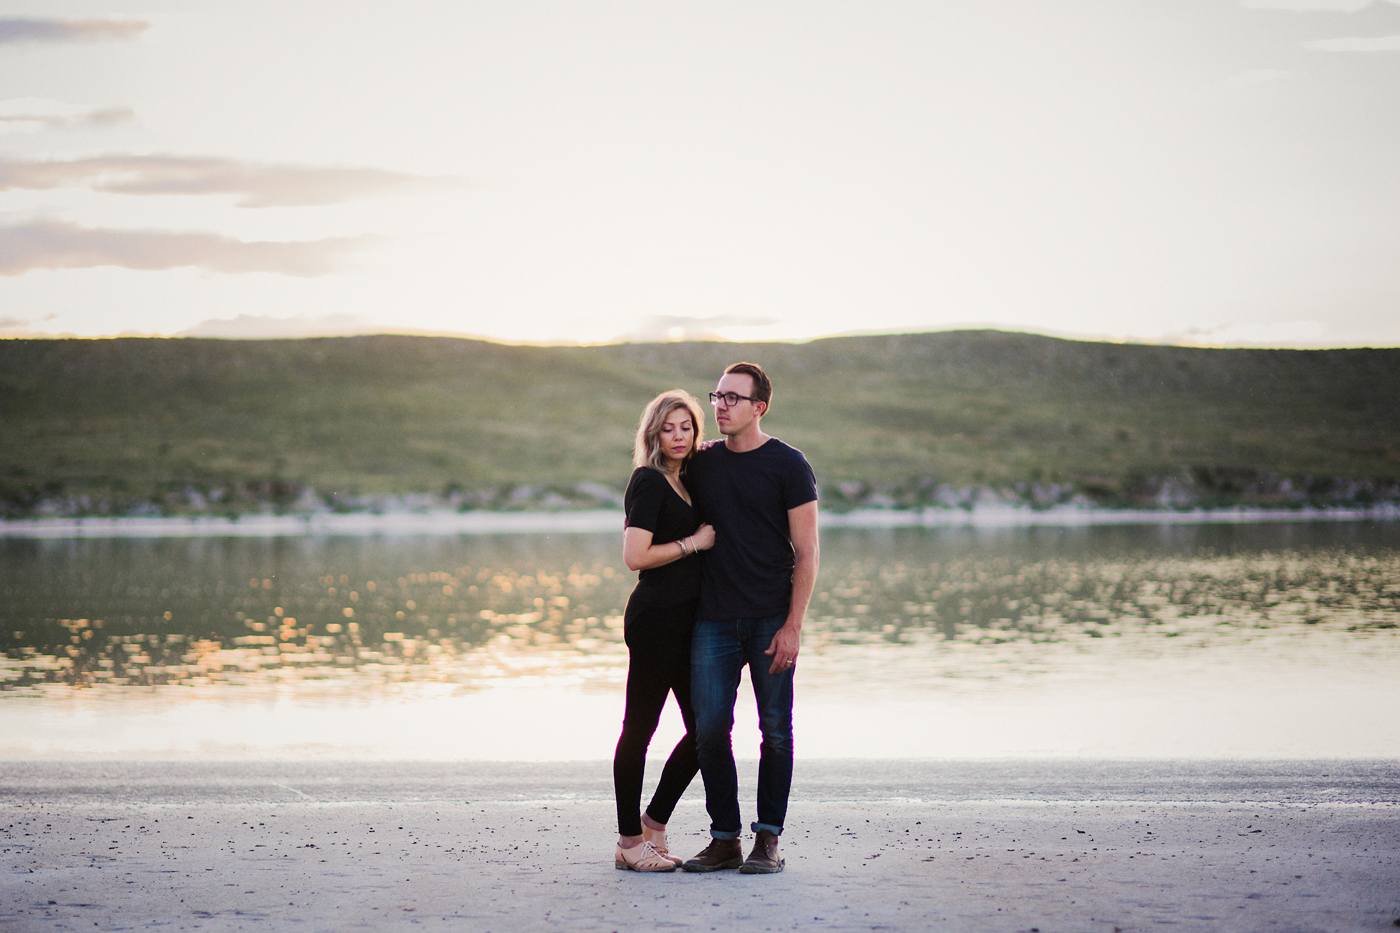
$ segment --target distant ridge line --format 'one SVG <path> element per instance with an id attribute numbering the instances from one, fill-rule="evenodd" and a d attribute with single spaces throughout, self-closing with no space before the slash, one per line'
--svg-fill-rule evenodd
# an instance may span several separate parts
<path id="1" fill-rule="evenodd" d="M 1299 350 L 1118 344 L 986 330 L 834 337 L 803 343 L 633 343 L 586 346 L 507 345 L 459 337 L 362 336 L 267 340 L 145 338 L 0 341 L 0 426 L 9 442 L 0 449 L 0 518 L 374 511 L 378 502 L 417 501 L 411 507 L 489 511 L 584 510 L 613 505 L 627 474 L 637 413 L 656 392 L 679 386 L 703 396 L 726 364 L 745 357 L 764 364 L 776 384 L 767 430 L 808 453 L 828 511 L 963 509 L 979 507 L 1162 509 L 1360 509 L 1400 500 L 1400 348 Z"/>

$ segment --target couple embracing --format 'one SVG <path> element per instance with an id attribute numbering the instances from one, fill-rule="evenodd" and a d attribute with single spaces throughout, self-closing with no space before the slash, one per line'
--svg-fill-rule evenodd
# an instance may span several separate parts
<path id="1" fill-rule="evenodd" d="M 705 421 L 698 400 L 680 389 L 661 393 L 643 411 L 635 443 L 635 467 L 625 495 L 624 561 L 641 575 L 624 614 L 629 661 L 624 724 L 613 761 L 619 830 L 615 867 L 626 870 L 707 872 L 736 868 L 747 874 L 780 872 L 785 864 L 779 852 L 793 770 L 792 715 L 794 669 L 802 626 L 818 570 L 817 494 L 813 472 L 801 452 L 762 432 L 761 421 L 773 397 L 770 380 L 759 365 L 743 362 L 728 366 L 710 398 L 723 442 L 701 446 Z M 754 846 L 744 858 L 737 775 L 731 741 L 733 713 L 743 667 L 749 667 L 762 736 Z M 697 770 L 703 775 L 712 842 L 688 862 L 671 856 L 666 843 L 666 823 Z M 668 758 L 646 813 L 639 813 L 646 751 L 668 694 L 676 696 L 687 732 Z"/>

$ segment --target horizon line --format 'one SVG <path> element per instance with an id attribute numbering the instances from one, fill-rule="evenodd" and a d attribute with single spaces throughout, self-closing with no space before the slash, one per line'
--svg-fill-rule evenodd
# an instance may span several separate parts
<path id="1" fill-rule="evenodd" d="M 1185 342 L 1168 336 L 1161 339 L 1079 333 L 1046 328 L 1012 328 L 991 324 L 969 322 L 945 327 L 914 330 L 897 329 L 849 330 L 803 338 L 748 340 L 731 339 L 709 334 L 671 339 L 649 339 L 628 335 L 599 341 L 553 340 L 536 341 L 504 339 L 461 331 L 370 326 L 363 329 L 338 333 L 234 336 L 126 331 L 110 334 L 86 335 L 69 332 L 0 331 L 0 340 L 95 340 L 138 339 L 239 341 L 248 342 L 348 339 L 363 337 L 398 336 L 469 340 L 501 346 L 538 347 L 591 347 L 701 343 L 806 345 L 822 340 L 847 338 L 985 332 L 1044 337 L 1072 342 L 1109 344 L 1125 346 L 1158 346 L 1196 349 L 1287 350 L 1301 352 L 1352 349 L 1398 349 L 1400 345 L 1342 344 L 1213 343 L 1201 341 Z"/>

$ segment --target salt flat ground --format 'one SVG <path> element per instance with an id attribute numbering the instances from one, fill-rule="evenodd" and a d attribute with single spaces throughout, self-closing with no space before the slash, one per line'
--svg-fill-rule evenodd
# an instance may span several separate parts
<path id="1" fill-rule="evenodd" d="M 612 869 L 613 811 L 608 763 L 49 762 L 0 764 L 0 930 L 13 931 L 152 929 L 265 930 L 408 929 L 490 931 L 768 930 L 1131 931 L 1161 928 L 1220 931 L 1333 931 L 1393 929 L 1400 914 L 1400 761 L 1223 762 L 945 762 L 844 760 L 799 763 L 784 846 L 787 870 L 777 876 L 638 874 Z M 697 782 L 671 822 L 673 850 L 686 857 L 704 845 L 706 824 Z M 745 795 L 752 794 L 754 763 L 740 762 Z"/>

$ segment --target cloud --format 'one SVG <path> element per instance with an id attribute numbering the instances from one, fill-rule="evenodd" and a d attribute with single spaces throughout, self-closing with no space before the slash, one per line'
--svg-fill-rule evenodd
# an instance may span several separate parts
<path id="1" fill-rule="evenodd" d="M 1242 5 L 1248 8 L 1286 10 L 1298 12 L 1315 11 L 1329 11 L 1353 13 L 1370 7 L 1373 0 L 1241 0 Z M 1311 40 L 1302 43 L 1303 47 L 1310 50 L 1336 52 L 1377 52 L 1400 51 L 1400 35 L 1373 37 L 1351 37 Z M 1393 5 L 1400 5 L 1400 0 L 1384 0 Z"/>
<path id="2" fill-rule="evenodd" d="M 779 319 L 763 317 L 739 317 L 728 315 L 704 317 L 658 315 L 649 317 L 640 322 L 637 329 L 615 339 L 642 342 L 658 342 L 672 340 L 705 340 L 722 339 L 718 333 L 721 328 L 750 327 L 763 327 L 778 323 Z"/>
<path id="3" fill-rule="evenodd" d="M 105 39 L 132 39 L 152 26 L 148 22 L 132 20 L 58 20 L 0 19 L 0 44 L 30 41 L 63 41 Z"/>
<path id="4" fill-rule="evenodd" d="M 9 329 L 23 327 L 36 322 L 47 322 L 60 316 L 60 312 L 52 312 L 37 319 L 18 318 L 12 315 L 0 315 L 0 329 Z"/>
<path id="5" fill-rule="evenodd" d="M 1254 9 L 1273 9 L 1300 12 L 1318 11 L 1357 12 L 1372 5 L 1372 0 L 1241 0 L 1243 7 Z M 1392 3 L 1400 3 L 1400 0 L 1386 0 Z"/>
<path id="6" fill-rule="evenodd" d="M 271 339 L 384 334 L 447 337 L 480 340 L 489 339 L 477 334 L 458 331 L 410 327 L 379 323 L 357 315 L 341 313 L 314 317 L 299 316 L 287 317 L 241 314 L 231 318 L 208 319 L 170 336 L 234 339 Z"/>
<path id="7" fill-rule="evenodd" d="M 233 318 L 205 320 L 188 329 L 178 332 L 173 336 L 239 339 L 298 338 L 318 336 L 343 336 L 368 333 L 383 333 L 385 328 L 356 315 L 336 314 L 312 318 L 301 316 L 282 318 L 266 315 L 240 314 Z"/>
<path id="8" fill-rule="evenodd" d="M 1334 52 L 1377 52 L 1400 51 L 1400 35 L 1394 36 L 1338 38 L 1308 41 L 1302 44 L 1305 49 Z"/>
<path id="9" fill-rule="evenodd" d="M 88 124 L 106 124 L 134 119 L 135 113 L 129 108 L 93 109 L 45 98 L 18 98 L 0 101 L 0 135 L 38 132 L 43 129 Z"/>
<path id="10" fill-rule="evenodd" d="M 1184 345 L 1217 346 L 1258 346 L 1281 347 L 1306 345 L 1315 346 L 1327 331 L 1327 326 L 1316 320 L 1277 321 L 1233 322 L 1193 328 L 1163 336 L 1160 342 Z"/>
<path id="11" fill-rule="evenodd" d="M 0 191 L 17 188 L 38 189 L 85 186 L 97 191 L 136 195 L 238 195 L 240 207 L 308 206 L 338 203 L 354 199 L 456 184 L 456 179 L 434 178 L 367 169 L 307 168 L 212 158 L 165 156 L 110 156 L 64 161 L 0 161 Z"/>
<path id="12" fill-rule="evenodd" d="M 45 323 L 60 316 L 60 312 L 53 312 L 36 319 L 21 318 L 13 315 L 0 315 L 0 339 L 46 337 L 53 336 L 46 332 L 31 329 L 30 325 L 37 323 Z"/>
<path id="13" fill-rule="evenodd" d="M 151 271 L 194 266 L 211 272 L 232 273 L 265 272 L 312 278 L 334 272 L 345 255 L 371 244 L 376 238 L 366 236 L 290 242 L 262 241 L 247 242 L 207 233 L 140 231 L 87 228 L 63 221 L 42 220 L 0 229 L 0 275 L 13 276 L 40 269 L 70 269 L 112 266 Z"/>

